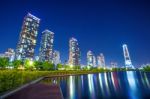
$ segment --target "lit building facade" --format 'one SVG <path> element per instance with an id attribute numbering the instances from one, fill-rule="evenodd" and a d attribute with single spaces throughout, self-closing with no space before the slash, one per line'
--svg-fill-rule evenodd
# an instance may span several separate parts
<path id="1" fill-rule="evenodd" d="M 105 68 L 105 59 L 103 53 L 99 53 L 101 54 L 97 57 L 98 67 L 100 67 Z"/>
<path id="2" fill-rule="evenodd" d="M 123 44 L 123 51 L 125 63 L 125 67 L 128 68 L 134 68 L 134 66 L 132 64 L 129 53 L 128 48 L 126 44 Z"/>
<path id="3" fill-rule="evenodd" d="M 39 61 L 39 56 L 35 56 L 34 59 L 34 61 Z"/>
<path id="4" fill-rule="evenodd" d="M 23 23 L 22 29 L 21 31 L 19 40 L 16 51 L 16 59 L 19 60 L 23 60 L 28 59 L 33 60 L 34 56 L 34 52 L 36 44 L 37 34 L 38 36 L 38 29 L 40 21 L 40 19 L 33 15 L 29 13 L 25 16 Z"/>
<path id="5" fill-rule="evenodd" d="M 0 53 L 0 58 L 6 57 L 5 56 L 5 54 L 4 53 Z"/>
<path id="6" fill-rule="evenodd" d="M 87 54 L 87 66 L 95 67 L 96 65 L 96 59 L 93 53 L 91 52 L 93 51 L 88 51 Z"/>
<path id="7" fill-rule="evenodd" d="M 54 51 L 53 56 L 53 63 L 56 65 L 60 63 L 61 62 L 60 58 L 60 54 L 59 51 Z"/>
<path id="8" fill-rule="evenodd" d="M 9 48 L 5 53 L 5 57 L 8 57 L 10 62 L 14 61 L 15 57 L 15 53 L 14 49 Z"/>
<path id="9" fill-rule="evenodd" d="M 48 30 L 46 30 L 42 32 L 41 45 L 40 46 L 39 61 L 43 62 L 44 61 L 48 61 L 53 62 L 53 45 L 54 37 L 54 33 Z"/>
<path id="10" fill-rule="evenodd" d="M 111 68 L 117 68 L 117 63 L 115 62 L 111 62 Z"/>
<path id="11" fill-rule="evenodd" d="M 5 53 L 1 54 L 0 53 L 0 57 L 3 57 L 1 58 L 5 57 L 9 59 L 9 63 L 10 62 L 14 61 L 15 57 L 15 53 L 14 49 L 9 48 Z"/>
<path id="12" fill-rule="evenodd" d="M 97 57 L 93 56 L 93 66 L 96 67 L 97 65 L 96 58 Z"/>
<path id="13" fill-rule="evenodd" d="M 77 39 L 73 38 L 72 37 L 69 41 L 69 59 L 68 64 L 72 66 L 79 66 L 80 64 L 80 51 Z"/>

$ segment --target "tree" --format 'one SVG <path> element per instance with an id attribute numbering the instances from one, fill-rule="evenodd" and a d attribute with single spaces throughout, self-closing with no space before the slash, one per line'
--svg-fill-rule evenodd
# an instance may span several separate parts
<path id="1" fill-rule="evenodd" d="M 78 70 L 81 69 L 81 66 L 74 66 L 74 69 Z"/>
<path id="2" fill-rule="evenodd" d="M 14 60 L 12 63 L 15 69 L 16 69 L 21 65 L 23 65 L 23 62 L 20 60 Z"/>
<path id="3" fill-rule="evenodd" d="M 71 70 L 72 66 L 66 65 L 64 65 L 65 70 Z"/>
<path id="4" fill-rule="evenodd" d="M 142 68 L 144 69 L 142 70 L 146 71 L 150 71 L 150 66 L 148 65 Z"/>
<path id="5" fill-rule="evenodd" d="M 1 69 L 5 69 L 7 65 L 8 67 L 9 63 L 9 59 L 5 57 L 4 58 L 0 58 L 0 67 Z"/>
<path id="6" fill-rule="evenodd" d="M 29 70 L 33 70 L 35 68 L 34 63 L 34 61 L 27 59 L 27 61 L 26 59 L 24 63 L 25 69 Z"/>
<path id="7" fill-rule="evenodd" d="M 42 70 L 43 69 L 43 65 L 42 67 L 43 63 L 39 61 L 35 61 L 34 64 L 35 68 L 38 70 Z"/>
<path id="8" fill-rule="evenodd" d="M 57 69 L 62 68 L 64 66 L 61 64 L 57 64 Z"/>
<path id="9" fill-rule="evenodd" d="M 44 61 L 46 62 L 43 62 L 42 66 L 43 64 L 43 70 L 54 70 L 54 64 L 50 63 L 52 62 Z"/>

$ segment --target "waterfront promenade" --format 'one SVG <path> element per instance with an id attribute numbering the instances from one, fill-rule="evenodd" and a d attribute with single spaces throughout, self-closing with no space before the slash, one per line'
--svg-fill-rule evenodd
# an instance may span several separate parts
<path id="1" fill-rule="evenodd" d="M 59 86 L 60 85 L 53 84 L 49 85 L 40 83 L 36 83 L 36 84 L 29 85 L 29 86 L 11 95 L 6 98 L 7 99 L 63 99 L 63 94 L 62 96 L 61 90 Z"/>

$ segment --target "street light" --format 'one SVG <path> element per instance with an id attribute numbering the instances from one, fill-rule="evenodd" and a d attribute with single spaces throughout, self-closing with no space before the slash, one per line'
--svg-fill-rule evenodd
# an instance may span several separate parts
<path id="1" fill-rule="evenodd" d="M 33 66 L 33 61 L 31 59 L 29 62 L 30 67 L 31 66 Z"/>

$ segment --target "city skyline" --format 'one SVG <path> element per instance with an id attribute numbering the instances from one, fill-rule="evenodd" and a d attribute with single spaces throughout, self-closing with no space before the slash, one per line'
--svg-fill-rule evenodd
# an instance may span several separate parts
<path id="1" fill-rule="evenodd" d="M 80 46 L 81 54 L 81 64 L 86 64 L 86 51 L 91 50 L 97 55 L 100 53 L 104 53 L 106 61 L 106 65 L 109 65 L 112 60 L 118 63 L 118 65 L 124 65 L 124 59 L 122 49 L 122 44 L 126 43 L 128 46 L 132 60 L 133 65 L 137 66 L 150 62 L 149 58 L 150 56 L 149 52 L 150 48 L 148 45 L 149 39 L 149 25 L 150 21 L 148 17 L 150 16 L 148 13 L 150 9 L 148 5 L 150 2 L 132 2 L 127 5 L 125 1 L 118 4 L 114 2 L 112 5 L 112 3 L 100 2 L 96 1 L 92 3 L 88 0 L 86 3 L 82 2 L 80 4 L 76 3 L 67 2 L 67 4 L 60 2 L 59 3 L 53 2 L 45 2 L 39 1 L 35 2 L 31 0 L 30 5 L 28 1 L 24 1 L 24 5 L 20 2 L 13 2 L 7 4 L 7 0 L 1 3 L 1 12 L 13 12 L 11 13 L 5 13 L 0 17 L 2 21 L 0 33 L 2 34 L 0 41 L 1 46 L 0 53 L 4 52 L 9 48 L 16 49 L 16 45 L 17 45 L 20 33 L 23 18 L 26 14 L 26 13 L 30 12 L 34 15 L 40 18 L 41 20 L 37 42 L 35 52 L 37 56 L 39 52 L 40 41 L 42 32 L 46 27 L 55 33 L 54 49 L 59 50 L 61 55 L 62 62 L 68 59 L 68 54 L 69 50 L 68 41 L 71 37 L 75 37 L 78 41 Z M 42 6 L 50 4 L 54 6 L 48 7 Z M 89 4 L 91 5 L 91 9 L 87 7 Z M 7 10 L 3 8 L 10 6 Z M 6 42 L 6 37 L 9 41 Z M 100 8 L 99 5 L 103 5 Z M 69 5 L 70 9 L 67 9 Z M 118 10 L 119 6 L 121 10 Z M 121 7 L 122 4 L 125 4 Z M 75 6 L 78 5 L 78 8 Z M 4 41 L 6 44 L 3 44 Z M 57 6 L 58 8 L 54 7 Z"/>

